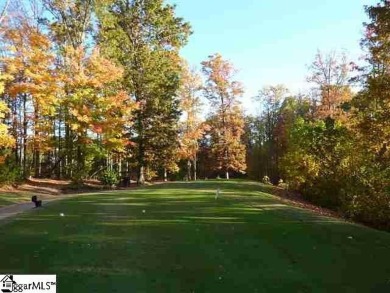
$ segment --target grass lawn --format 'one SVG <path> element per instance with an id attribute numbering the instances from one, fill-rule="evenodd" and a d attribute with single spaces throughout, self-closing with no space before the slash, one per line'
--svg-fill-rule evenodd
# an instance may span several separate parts
<path id="1" fill-rule="evenodd" d="M 196 183 L 172 183 L 131 190 L 81 196 L 52 203 L 46 207 L 22 215 L 9 222 L 0 225 L 0 272 L 7 273 L 57 274 L 58 292 L 261 292 L 390 292 L 390 233 L 383 232 L 325 217 L 281 203 L 278 199 L 266 193 L 266 187 L 253 183 L 241 181 L 204 181 Z M 223 191 L 221 197 L 215 201 L 215 192 L 218 187 Z"/>
<path id="2" fill-rule="evenodd" d="M 23 193 L 22 194 L 6 193 L 0 192 L 0 208 L 6 206 L 19 203 L 26 202 L 31 200 L 31 196 L 29 194 Z"/>

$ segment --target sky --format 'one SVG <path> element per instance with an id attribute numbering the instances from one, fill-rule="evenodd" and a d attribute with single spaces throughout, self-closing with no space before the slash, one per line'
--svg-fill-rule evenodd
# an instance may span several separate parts
<path id="1" fill-rule="evenodd" d="M 200 67 L 200 62 L 204 60 L 210 55 L 218 52 L 226 59 L 232 62 L 239 72 L 235 78 L 243 83 L 246 92 L 242 101 L 247 112 L 251 112 L 254 108 L 252 99 L 262 87 L 267 85 L 284 84 L 294 93 L 307 89 L 306 77 L 308 73 L 307 67 L 313 60 L 318 49 L 324 52 L 335 50 L 346 50 L 348 56 L 351 61 L 358 62 L 362 54 L 359 43 L 363 33 L 363 27 L 362 23 L 368 20 L 363 6 L 376 4 L 379 0 L 238 0 L 170 0 L 169 2 L 177 5 L 177 15 L 190 22 L 194 33 L 190 38 L 188 44 L 182 51 L 182 56 L 188 60 L 190 64 Z"/>

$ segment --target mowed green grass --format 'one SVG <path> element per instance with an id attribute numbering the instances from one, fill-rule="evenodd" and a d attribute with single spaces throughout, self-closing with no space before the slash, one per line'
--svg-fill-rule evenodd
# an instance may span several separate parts
<path id="1" fill-rule="evenodd" d="M 239 181 L 205 181 L 194 183 L 172 183 L 131 190 L 82 196 L 57 202 L 17 217 L 0 225 L 0 273 L 47 274 L 57 274 L 58 292 L 284 292 L 390 292 L 390 234 L 339 220 L 320 216 L 308 211 L 285 205 L 276 198 L 266 193 L 267 188 L 255 183 Z M 216 201 L 214 197 L 217 188 L 221 188 L 222 194 Z"/>
<path id="2" fill-rule="evenodd" d="M 23 193 L 21 194 L 5 193 L 1 193 L 0 191 L 0 208 L 3 207 L 14 204 L 26 202 L 30 200 L 31 200 L 31 196 L 28 194 Z"/>

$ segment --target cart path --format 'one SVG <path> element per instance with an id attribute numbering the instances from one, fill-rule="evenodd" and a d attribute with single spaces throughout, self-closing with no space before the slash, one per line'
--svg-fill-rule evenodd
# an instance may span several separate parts
<path id="1" fill-rule="evenodd" d="M 11 217 L 24 212 L 35 209 L 35 205 L 31 202 L 24 202 L 22 203 L 21 203 L 10 205 L 0 208 L 0 221 Z M 43 206 L 46 204 L 50 202 L 59 200 L 76 196 L 83 194 L 78 194 L 76 195 L 65 195 L 54 198 L 48 199 L 43 200 Z"/>
<path id="2" fill-rule="evenodd" d="M 0 208 L 0 221 L 4 220 L 17 215 L 24 212 L 34 210 L 35 208 L 34 204 L 30 201 L 24 202 L 5 206 Z M 51 202 L 79 196 L 91 195 L 96 194 L 113 193 L 122 191 L 128 191 L 140 188 L 139 185 L 135 187 L 131 187 L 126 189 L 112 190 L 104 190 L 92 192 L 84 192 L 73 194 L 62 194 L 47 198 L 38 196 L 38 199 L 42 199 L 42 206 L 45 207 L 45 205 Z M 156 182 L 151 185 L 168 184 L 168 182 Z"/>

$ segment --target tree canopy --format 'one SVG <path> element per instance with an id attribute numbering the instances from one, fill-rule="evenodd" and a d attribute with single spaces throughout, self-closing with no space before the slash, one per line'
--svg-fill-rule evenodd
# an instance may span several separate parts
<path id="1" fill-rule="evenodd" d="M 361 45 L 365 53 L 365 66 L 354 60 L 345 51 L 317 52 L 308 68 L 306 90 L 296 94 L 281 84 L 263 86 L 253 98 L 251 107 L 260 109 L 259 113 L 250 115 L 244 112 L 242 101 L 244 89 L 234 64 L 219 53 L 212 54 L 199 64 L 189 64 L 180 53 L 190 39 L 192 29 L 189 22 L 177 15 L 176 7 L 162 0 L 34 0 L 18 1 L 6 0 L 0 10 L 0 184 L 7 184 L 33 177 L 68 179 L 79 186 L 88 179 L 100 179 L 105 185 L 125 184 L 133 181 L 141 184 L 153 180 L 196 180 L 200 178 L 249 178 L 299 193 L 305 199 L 376 227 L 389 229 L 390 213 L 390 1 L 381 0 L 378 4 L 365 7 L 368 19 Z"/>

